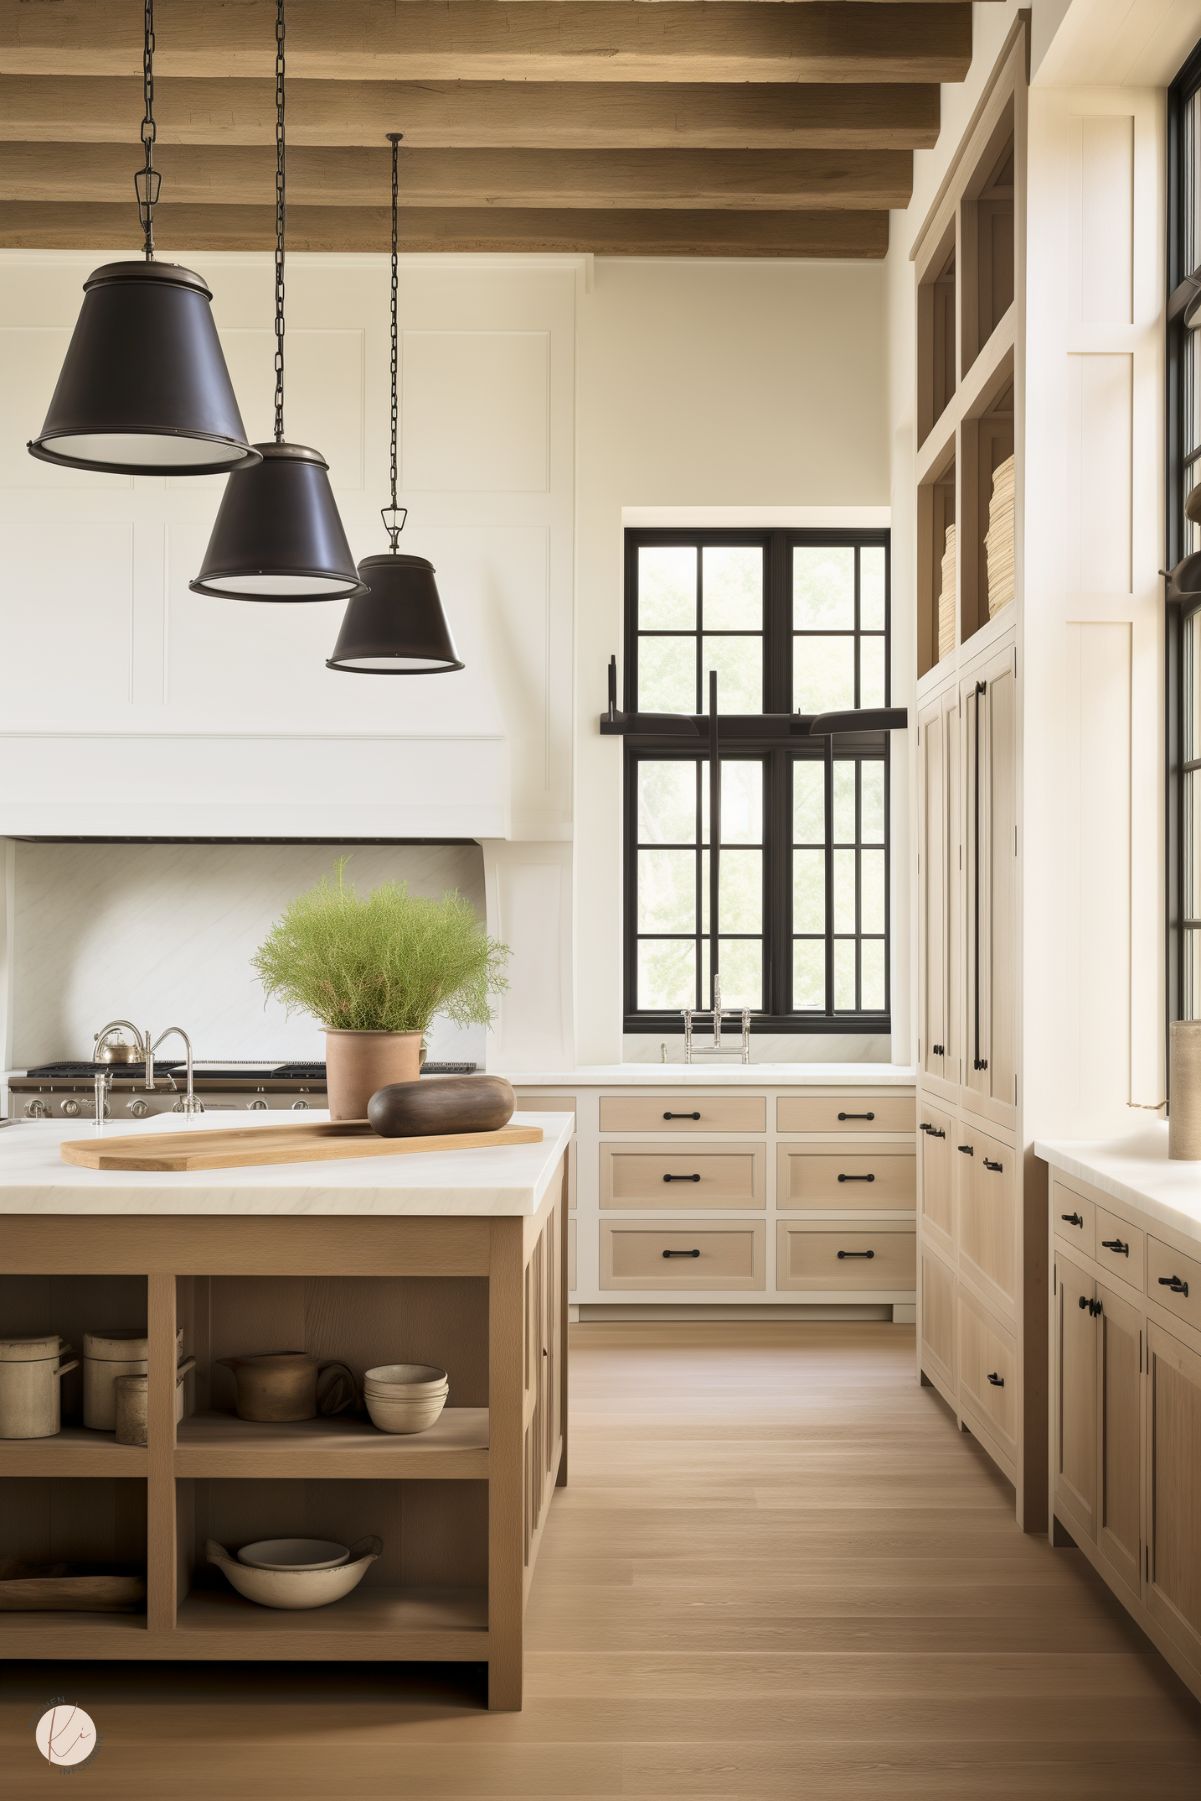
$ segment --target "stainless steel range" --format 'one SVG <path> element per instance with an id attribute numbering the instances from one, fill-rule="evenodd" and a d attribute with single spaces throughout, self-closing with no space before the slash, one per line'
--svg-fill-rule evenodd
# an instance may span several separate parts
<path id="1" fill-rule="evenodd" d="M 184 1112 L 185 1063 L 155 1060 L 152 1086 L 147 1088 L 145 1063 L 61 1062 L 45 1064 L 9 1078 L 10 1112 L 15 1119 L 95 1118 L 95 1080 L 98 1073 L 111 1076 L 107 1105 L 109 1117 L 141 1119 L 160 1112 Z M 325 1064 L 231 1061 L 193 1063 L 194 1094 L 203 1111 L 324 1109 L 327 1104 Z M 467 1063 L 426 1063 L 423 1074 L 470 1074 L 477 1066 Z"/>

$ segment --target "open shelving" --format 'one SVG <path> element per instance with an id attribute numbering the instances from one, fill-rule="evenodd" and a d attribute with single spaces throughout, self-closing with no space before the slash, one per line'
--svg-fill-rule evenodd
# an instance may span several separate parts
<path id="1" fill-rule="evenodd" d="M 986 545 L 993 477 L 999 463 L 1012 454 L 1015 474 L 1015 600 L 1020 607 L 1024 386 L 1025 77 L 1023 43 L 1014 44 L 982 98 L 912 250 L 916 288 L 915 500 L 917 521 L 916 654 L 918 681 L 954 673 L 961 655 L 976 654 L 998 615 L 989 613 Z M 957 594 L 955 647 L 939 658 L 937 610 L 945 529 L 956 523 Z"/>

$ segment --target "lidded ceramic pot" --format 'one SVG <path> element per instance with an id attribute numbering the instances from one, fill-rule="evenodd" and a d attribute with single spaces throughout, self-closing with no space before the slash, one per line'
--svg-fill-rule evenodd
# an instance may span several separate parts
<path id="1" fill-rule="evenodd" d="M 90 1429 L 114 1431 L 116 1421 L 115 1383 L 118 1377 L 129 1375 L 145 1375 L 148 1370 L 148 1339 L 145 1331 L 120 1330 L 84 1333 L 84 1390 L 83 1413 L 84 1425 Z M 182 1359 L 182 1328 L 177 1331 L 177 1363 Z"/>
<path id="2" fill-rule="evenodd" d="M 78 1366 L 78 1359 L 61 1360 L 70 1350 L 57 1333 L 0 1337 L 0 1438 L 24 1439 L 56 1436 L 61 1428 L 60 1377 Z"/>

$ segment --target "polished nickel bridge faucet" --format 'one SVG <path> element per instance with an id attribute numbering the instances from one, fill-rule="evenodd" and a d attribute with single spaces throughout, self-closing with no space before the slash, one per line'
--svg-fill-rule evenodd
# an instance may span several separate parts
<path id="1" fill-rule="evenodd" d="M 713 1005 L 711 1009 L 683 1008 L 684 1032 L 684 1063 L 692 1063 L 694 1056 L 727 1056 L 740 1055 L 742 1063 L 749 1064 L 751 1060 L 751 1010 L 747 1008 L 737 1009 L 722 1009 L 720 973 L 715 973 L 713 980 Z M 694 1020 L 711 1018 L 713 1027 L 712 1044 L 698 1046 L 694 1044 Z M 722 1039 L 724 1020 L 739 1020 L 741 1028 L 741 1038 L 738 1046 L 725 1046 Z"/>

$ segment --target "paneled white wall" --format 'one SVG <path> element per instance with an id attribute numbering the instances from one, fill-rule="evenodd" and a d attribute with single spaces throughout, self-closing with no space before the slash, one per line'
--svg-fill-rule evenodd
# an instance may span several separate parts
<path id="1" fill-rule="evenodd" d="M 579 260 L 407 258 L 401 269 L 401 491 L 412 510 L 402 547 L 432 559 L 466 670 L 425 680 L 371 680 L 325 670 L 343 603 L 278 608 L 190 594 L 225 478 L 128 478 L 57 469 L 28 457 L 23 444 L 40 426 L 89 271 L 104 255 L 12 252 L 0 254 L 0 752 L 4 759 L 0 831 L 273 831 L 272 808 L 285 808 L 291 830 L 330 831 L 330 808 L 354 805 L 356 831 L 428 832 L 431 801 L 456 808 L 455 831 L 545 839 L 570 833 L 575 276 Z M 323 451 L 355 556 L 387 547 L 377 510 L 387 497 L 388 283 L 384 256 L 295 256 L 289 259 L 286 434 Z M 265 256 L 206 254 L 180 258 L 204 273 L 250 437 L 270 436 L 272 385 L 270 262 Z M 187 777 L 168 790 L 107 768 L 105 824 L 96 825 L 89 768 L 115 736 L 131 769 L 140 758 L 129 737 L 162 740 L 153 754 L 169 757 L 180 734 L 188 743 Z M 248 791 L 231 795 L 219 750 L 209 762 L 194 740 L 232 745 Z M 263 738 L 291 740 L 288 761 L 264 758 Z M 347 786 L 347 758 L 322 747 L 351 743 L 357 779 Z M 440 748 L 457 740 L 460 753 L 444 762 Z"/>
<path id="2" fill-rule="evenodd" d="M 1136 1128 L 1163 1097 L 1164 926 L 1162 544 L 1163 540 L 1165 107 L 1162 91 L 1125 88 L 1054 88 L 1035 85 L 1030 96 L 1026 607 L 1027 683 L 1026 821 L 1027 947 L 1025 971 L 1029 1063 L 1025 1088 L 1033 1135 L 1084 1135 Z"/>
<path id="3" fill-rule="evenodd" d="M 95 1031 L 116 1015 L 158 1030 L 179 1023 L 191 1034 L 198 1059 L 322 1059 L 323 1037 L 315 1021 L 266 1001 L 249 959 L 287 902 L 332 869 L 339 855 L 348 856 L 347 877 L 363 890 L 389 879 L 407 882 L 414 893 L 433 898 L 457 888 L 484 918 L 484 861 L 477 845 L 393 846 L 19 843 L 8 846 L 8 1014 L 2 1067 L 18 1068 L 55 1058 L 88 1056 Z M 434 1058 L 484 1061 L 485 1031 L 437 1021 L 429 1037 Z"/>

